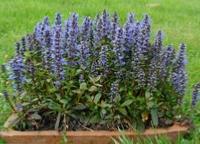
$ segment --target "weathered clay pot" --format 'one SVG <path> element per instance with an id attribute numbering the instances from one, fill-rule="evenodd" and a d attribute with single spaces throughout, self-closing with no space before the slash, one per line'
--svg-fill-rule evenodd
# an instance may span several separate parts
<path id="1" fill-rule="evenodd" d="M 1 138 L 7 142 L 7 144 L 60 144 L 61 139 L 63 138 L 63 134 L 56 131 L 23 131 L 25 132 L 11 130 L 7 130 L 7 131 L 0 132 L 0 138 Z M 110 144 L 113 142 L 112 138 L 117 138 L 121 135 L 122 135 L 122 132 L 114 131 L 67 131 L 66 133 L 68 144 Z M 179 135 L 186 134 L 188 131 L 189 127 L 187 126 L 182 126 L 178 124 L 176 124 L 172 126 L 167 128 L 163 128 L 153 129 L 154 128 L 148 129 L 143 133 L 139 133 L 132 131 L 127 131 L 123 132 L 123 134 L 132 139 L 135 140 L 139 138 L 151 137 L 160 136 L 166 136 L 173 141 L 176 140 Z"/>

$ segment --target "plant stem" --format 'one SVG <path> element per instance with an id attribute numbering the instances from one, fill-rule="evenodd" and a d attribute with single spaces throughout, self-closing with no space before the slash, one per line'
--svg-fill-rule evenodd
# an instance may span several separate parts
<path id="1" fill-rule="evenodd" d="M 61 117 L 61 113 L 59 112 L 57 116 L 56 122 L 55 125 L 55 130 L 58 130 L 60 122 Z"/>

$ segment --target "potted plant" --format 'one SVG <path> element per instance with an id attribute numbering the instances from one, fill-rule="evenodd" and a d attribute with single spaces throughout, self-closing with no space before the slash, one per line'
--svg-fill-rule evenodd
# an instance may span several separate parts
<path id="1" fill-rule="evenodd" d="M 5 124 L 7 131 L 1 132 L 0 136 L 9 143 L 35 143 L 39 144 L 48 143 L 59 143 L 62 136 L 67 136 L 68 142 L 72 142 L 80 144 L 96 143 L 109 143 L 112 141 L 111 137 L 116 137 L 120 136 L 119 129 L 125 131 L 125 135 L 133 138 L 144 136 L 166 135 L 173 138 L 182 133 L 186 133 L 189 127 L 188 125 L 181 125 L 180 120 L 184 115 L 181 110 L 181 106 L 186 87 L 185 54 L 185 45 L 181 44 L 178 53 L 171 45 L 163 46 L 163 35 L 161 31 L 157 32 L 154 42 L 150 43 L 151 24 L 149 16 L 145 15 L 141 21 L 136 21 L 132 13 L 129 14 L 127 20 L 123 26 L 119 24 L 119 18 L 115 12 L 111 18 L 105 10 L 101 15 L 97 15 L 95 21 L 86 16 L 83 22 L 79 27 L 78 20 L 78 15 L 74 13 L 64 22 L 62 22 L 60 13 L 56 14 L 55 22 L 51 26 L 48 17 L 36 25 L 34 32 L 23 37 L 20 41 L 16 43 L 16 54 L 8 63 L 2 66 L 2 78 L 5 84 L 3 94 L 14 112 Z M 136 130 L 140 131 L 138 134 Z"/>

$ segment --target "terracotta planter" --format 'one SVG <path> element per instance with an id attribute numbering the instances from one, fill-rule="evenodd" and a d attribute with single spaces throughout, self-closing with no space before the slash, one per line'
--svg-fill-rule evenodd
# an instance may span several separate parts
<path id="1" fill-rule="evenodd" d="M 7 130 L 7 131 L 0 132 L 0 138 L 4 139 L 7 143 L 8 144 L 60 144 L 60 142 L 62 138 L 62 133 L 60 133 L 56 131 L 28 131 L 24 132 L 11 130 Z M 111 144 L 112 142 L 112 138 L 118 138 L 118 137 L 123 134 L 117 131 L 68 131 L 66 132 L 68 143 L 69 144 Z M 172 140 L 172 141 L 176 140 L 179 135 L 186 134 L 188 131 L 189 127 L 187 126 L 183 126 L 176 124 L 172 126 L 167 128 L 163 128 L 153 129 L 154 128 L 148 129 L 143 133 L 139 133 L 132 131 L 127 131 L 122 133 L 134 140 L 141 138 L 158 136 L 162 135 L 166 136 Z"/>
<path id="2" fill-rule="evenodd" d="M 62 137 L 62 134 L 56 131 L 31 131 L 25 132 L 15 131 L 9 130 L 11 131 L 0 132 L 0 137 L 5 140 L 8 144 L 60 144 L 60 141 Z M 66 133 L 68 140 L 69 144 L 71 143 L 74 144 L 108 144 L 112 143 L 112 137 L 115 138 L 120 137 L 121 133 L 117 131 L 112 132 L 110 131 L 75 131 L 70 131 Z M 158 135 L 163 135 L 168 136 L 171 140 L 175 140 L 179 134 L 183 134 L 187 133 L 188 129 L 188 127 L 176 125 L 173 126 L 165 129 L 149 129 L 145 131 L 146 132 L 140 134 L 135 132 L 124 132 L 125 135 L 133 139 L 137 139 L 139 137 L 152 137 Z"/>

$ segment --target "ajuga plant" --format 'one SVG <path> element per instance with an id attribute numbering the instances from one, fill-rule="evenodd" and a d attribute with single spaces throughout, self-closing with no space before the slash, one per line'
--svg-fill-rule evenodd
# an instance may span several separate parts
<path id="1" fill-rule="evenodd" d="M 25 130 L 55 129 L 62 130 L 78 130 L 99 129 L 103 130 L 128 129 L 134 128 L 139 129 L 144 129 L 148 127 L 161 127 L 173 124 L 176 116 L 181 114 L 181 106 L 186 87 L 187 75 L 185 69 L 185 45 L 182 43 L 177 53 L 172 45 L 163 46 L 163 32 L 159 30 L 156 35 L 153 42 L 150 42 L 151 26 L 151 21 L 149 16 L 145 15 L 141 21 L 137 21 L 132 13 L 128 14 L 128 17 L 124 25 L 120 25 L 117 13 L 110 16 L 108 12 L 104 11 L 97 15 L 95 19 L 85 17 L 81 25 L 78 21 L 78 16 L 75 12 L 64 22 L 60 14 L 56 14 L 54 23 L 50 24 L 48 17 L 45 17 L 43 21 L 38 23 L 35 28 L 34 32 L 23 37 L 20 41 L 16 43 L 16 52 L 14 57 L 6 64 L 2 66 L 2 75 L 5 85 L 4 95 L 14 112 L 18 114 L 19 118 L 18 123 L 14 126 L 16 129 Z M 196 97 L 194 96 L 194 104 Z"/>

